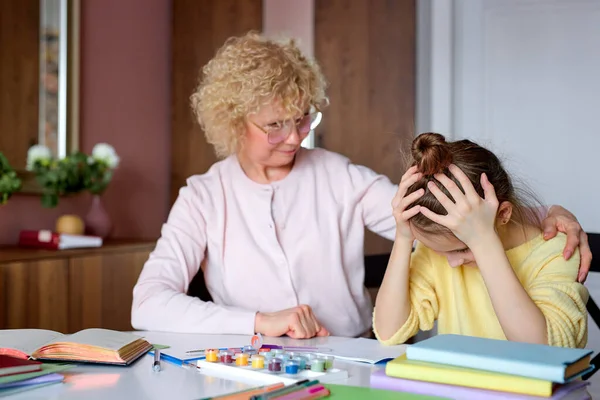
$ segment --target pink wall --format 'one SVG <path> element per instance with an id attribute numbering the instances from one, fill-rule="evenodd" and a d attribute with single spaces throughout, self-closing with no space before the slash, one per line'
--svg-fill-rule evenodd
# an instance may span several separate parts
<path id="1" fill-rule="evenodd" d="M 166 218 L 169 206 L 170 144 L 170 66 L 171 0 L 82 0 L 81 5 L 81 91 L 80 128 L 82 150 L 88 152 L 98 141 L 112 144 L 121 157 L 122 163 L 104 197 L 104 203 L 114 222 L 113 237 L 154 238 L 159 235 L 160 227 Z M 57 209 L 42 209 L 38 197 L 17 195 L 0 209 L 0 244 L 11 244 L 16 242 L 20 229 L 52 229 L 57 217 L 65 213 L 85 214 L 89 203 L 89 195 L 81 195 L 62 200 Z"/>
<path id="2" fill-rule="evenodd" d="M 314 0 L 263 0 L 263 31 L 266 35 L 274 37 L 282 36 L 296 38 L 301 49 L 305 54 L 312 57 L 314 54 Z"/>

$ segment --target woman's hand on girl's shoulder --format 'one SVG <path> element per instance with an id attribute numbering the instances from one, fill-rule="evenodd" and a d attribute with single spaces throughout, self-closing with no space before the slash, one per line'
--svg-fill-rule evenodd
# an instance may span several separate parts
<path id="1" fill-rule="evenodd" d="M 578 282 L 584 283 L 586 279 L 591 266 L 592 258 L 592 253 L 589 244 L 587 235 L 581 226 L 575 215 L 570 212 L 561 206 L 554 205 L 549 208 L 546 218 L 542 222 L 543 236 L 546 241 L 554 237 L 559 232 L 567 234 L 567 242 L 563 251 L 563 257 L 568 261 L 574 253 L 576 248 L 579 247 L 580 253 L 580 267 L 578 277 Z"/>

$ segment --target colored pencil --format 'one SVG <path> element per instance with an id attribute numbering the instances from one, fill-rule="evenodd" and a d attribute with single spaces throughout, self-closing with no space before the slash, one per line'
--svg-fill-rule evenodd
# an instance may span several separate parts
<path id="1" fill-rule="evenodd" d="M 273 400 L 303 400 L 316 399 L 327 396 L 331 393 L 325 386 L 321 385 L 317 385 L 315 386 L 311 386 L 280 396 L 274 397 Z"/>
<path id="2" fill-rule="evenodd" d="M 277 384 L 270 385 L 254 388 L 249 389 L 226 395 L 209 398 L 205 399 L 218 400 L 247 400 L 251 397 L 255 395 L 259 395 L 280 389 L 280 388 L 284 387 L 284 383 L 275 383 Z"/>
<path id="3" fill-rule="evenodd" d="M 304 379 L 283 387 L 277 390 L 267 393 L 253 396 L 250 400 L 269 400 L 279 396 L 282 396 L 288 393 L 310 386 L 318 384 L 320 382 L 317 380 L 312 380 Z"/>

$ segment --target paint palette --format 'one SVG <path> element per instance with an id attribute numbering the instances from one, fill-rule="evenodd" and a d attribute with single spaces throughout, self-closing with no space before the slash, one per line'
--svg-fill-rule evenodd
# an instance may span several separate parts
<path id="1" fill-rule="evenodd" d="M 241 349 L 231 349 L 227 350 L 209 349 L 205 351 L 206 359 L 195 361 L 202 370 L 228 379 L 258 382 L 268 384 L 281 382 L 285 384 L 291 384 L 303 379 L 316 380 L 325 383 L 332 383 L 342 381 L 348 378 L 347 371 L 333 367 L 334 356 L 307 352 L 289 351 L 280 349 L 261 348 L 257 351 L 253 346 L 247 346 Z"/>

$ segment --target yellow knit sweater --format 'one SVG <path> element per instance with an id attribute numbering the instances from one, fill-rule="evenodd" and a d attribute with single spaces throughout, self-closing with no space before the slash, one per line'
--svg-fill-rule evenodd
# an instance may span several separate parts
<path id="1" fill-rule="evenodd" d="M 438 323 L 438 332 L 458 334 L 507 340 L 494 310 L 482 276 L 476 267 L 450 267 L 446 259 L 419 243 L 411 257 L 410 280 L 410 295 L 411 311 L 406 323 L 388 340 L 381 340 L 374 323 L 374 330 L 377 337 L 383 344 L 389 345 L 403 343 L 420 330 L 431 330 L 436 319 Z M 523 287 L 545 316 L 547 327 L 548 345 L 584 348 L 587 341 L 587 307 L 588 291 L 577 279 L 580 258 L 578 252 L 566 262 L 561 254 L 566 242 L 565 234 L 560 234 L 555 238 L 545 242 L 541 235 L 515 248 L 506 251 L 507 257 Z"/>

